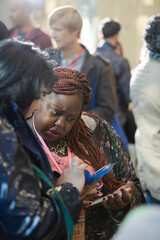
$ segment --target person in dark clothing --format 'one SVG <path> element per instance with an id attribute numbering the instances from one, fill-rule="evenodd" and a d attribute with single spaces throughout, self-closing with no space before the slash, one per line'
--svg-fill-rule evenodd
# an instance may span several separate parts
<path id="1" fill-rule="evenodd" d="M 133 114 L 132 112 L 133 108 L 133 104 L 134 103 L 130 102 L 128 108 L 128 112 L 126 109 L 126 120 L 124 126 L 123 124 L 123 128 L 125 132 L 128 139 L 128 142 L 131 143 L 135 143 L 134 137 L 136 129 L 136 126 Z M 120 42 L 117 42 L 115 49 L 115 52 L 119 55 L 123 56 L 123 51 L 122 46 Z M 129 65 L 129 63 L 127 59 L 125 58 L 124 57 L 124 61 L 126 61 L 126 65 L 130 66 Z"/>
<path id="2" fill-rule="evenodd" d="M 57 44 L 57 49 L 49 49 L 49 53 L 52 59 L 53 59 L 57 62 L 57 66 L 61 66 L 65 67 L 74 68 L 79 71 L 85 74 L 89 82 L 89 84 L 92 89 L 92 97 L 91 101 L 89 105 L 85 107 L 84 111 L 93 111 L 105 119 L 110 122 L 113 118 L 115 113 L 116 103 L 116 97 L 115 80 L 113 72 L 111 66 L 109 62 L 99 55 L 95 56 L 91 55 L 85 47 L 79 43 L 79 39 L 82 26 L 82 19 L 77 9 L 72 6 L 63 6 L 52 10 L 48 17 L 48 22 L 50 27 L 52 31 L 52 35 Z"/>
<path id="3" fill-rule="evenodd" d="M 10 34 L 10 37 L 15 37 L 19 39 L 20 40 L 26 41 L 30 41 L 34 43 L 42 49 L 40 50 L 43 50 L 47 48 L 52 46 L 52 43 L 50 38 L 49 35 L 44 32 L 40 27 L 34 26 L 30 16 L 31 15 L 32 7 L 31 2 L 28 0 L 11 0 L 10 7 L 10 12 L 9 16 L 13 24 L 13 28 L 9 30 Z"/>
<path id="4" fill-rule="evenodd" d="M 9 32 L 5 24 L 1 21 L 0 22 L 0 40 L 5 40 L 3 39 L 9 38 Z"/>
<path id="5" fill-rule="evenodd" d="M 66 229 L 69 230 L 69 240 L 72 236 L 73 224 L 78 220 L 82 204 L 82 200 L 80 194 L 83 189 L 85 181 L 84 172 L 85 164 L 79 159 L 74 159 L 70 167 L 60 177 L 55 183 L 55 176 L 52 172 L 46 156 L 44 152 L 24 118 L 30 118 L 39 106 L 39 100 L 44 88 L 50 89 L 54 85 L 56 78 L 52 71 L 53 65 L 47 60 L 47 56 L 43 54 L 31 43 L 26 43 L 15 40 L 8 39 L 0 42 L 0 143 L 0 222 L 0 240 L 21 240 L 26 239 L 43 240 L 64 239 L 66 235 Z M 67 217 L 67 224 L 65 229 L 65 221 Z"/>
<path id="6" fill-rule="evenodd" d="M 109 59 L 111 63 L 116 79 L 117 95 L 117 108 L 116 112 L 122 126 L 124 125 L 127 119 L 126 112 L 127 114 L 128 107 L 129 101 L 130 103 L 129 92 L 130 72 L 130 67 L 128 61 L 122 56 L 116 53 L 115 49 L 118 41 L 119 39 L 119 33 L 121 29 L 119 22 L 109 18 L 106 18 L 101 21 L 100 28 L 101 33 L 103 37 L 103 39 L 99 44 L 96 51 L 97 52 L 102 55 L 105 59 Z"/>

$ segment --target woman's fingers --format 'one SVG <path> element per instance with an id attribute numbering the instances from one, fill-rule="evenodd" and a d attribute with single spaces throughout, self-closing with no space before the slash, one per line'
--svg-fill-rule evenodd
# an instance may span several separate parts
<path id="1" fill-rule="evenodd" d="M 86 200 L 84 200 L 83 203 L 83 207 L 85 208 L 91 205 L 92 201 Z"/>
<path id="2" fill-rule="evenodd" d="M 116 210 L 121 209 L 125 207 L 131 202 L 132 196 L 133 186 L 134 186 L 133 182 L 129 181 L 128 183 L 127 181 L 127 184 L 111 194 L 109 194 L 107 195 L 108 199 L 103 203 L 104 207 L 109 208 L 113 210 Z"/>
<path id="3" fill-rule="evenodd" d="M 77 189 L 80 193 L 81 193 L 83 189 L 85 184 L 85 180 L 84 169 L 86 168 L 86 164 L 80 159 L 78 158 L 74 158 L 69 168 L 64 170 L 62 174 L 58 180 L 57 183 L 58 185 L 62 184 L 66 182 L 72 183 Z"/>
<path id="4" fill-rule="evenodd" d="M 81 169 L 85 170 L 88 166 L 85 162 L 76 156 L 75 155 L 72 159 L 71 167 L 72 165 L 72 167 L 77 166 Z"/>

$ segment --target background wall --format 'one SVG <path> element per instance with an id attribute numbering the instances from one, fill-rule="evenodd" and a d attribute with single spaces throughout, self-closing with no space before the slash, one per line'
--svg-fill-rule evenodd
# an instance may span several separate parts
<path id="1" fill-rule="evenodd" d="M 11 26 L 10 22 L 8 18 L 8 2 L 10 1 L 6 0 L 0 0 L 0 20 L 4 22 L 7 26 Z"/>
<path id="2" fill-rule="evenodd" d="M 148 19 L 148 17 L 155 14 L 160 13 L 160 0 L 99 0 L 98 9 L 97 11 L 98 21 L 108 16 L 113 17 L 117 17 L 120 21 L 122 25 L 122 28 L 120 40 L 123 46 L 124 54 L 129 60 L 131 67 L 134 68 L 137 64 L 139 58 L 140 50 L 142 46 L 142 35 L 145 24 Z"/>
<path id="3" fill-rule="evenodd" d="M 136 67 L 139 57 L 140 51 L 142 44 L 142 34 L 144 26 L 149 16 L 155 14 L 160 13 L 160 0 L 30 0 L 34 5 L 35 9 L 33 14 L 35 22 L 41 25 L 48 32 L 46 21 L 48 13 L 54 8 L 58 6 L 66 5 L 72 5 L 78 8 L 83 18 L 83 28 L 81 36 L 81 42 L 93 53 L 98 43 L 98 27 L 100 20 L 106 17 L 114 17 L 118 18 L 122 25 L 122 28 L 120 40 L 122 44 L 123 48 L 124 54 L 128 59 L 132 68 Z M 4 21 L 9 28 L 12 26 L 8 18 L 8 6 L 9 0 L 0 0 L 0 20 Z"/>

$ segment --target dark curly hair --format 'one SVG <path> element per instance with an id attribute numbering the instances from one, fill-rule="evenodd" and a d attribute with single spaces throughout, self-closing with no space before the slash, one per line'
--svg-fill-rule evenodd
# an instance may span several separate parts
<path id="1" fill-rule="evenodd" d="M 160 53 L 160 14 L 156 14 L 158 15 L 154 15 L 150 17 L 146 25 L 144 32 L 144 39 L 146 43 L 146 47 L 151 51 L 156 53 Z"/>

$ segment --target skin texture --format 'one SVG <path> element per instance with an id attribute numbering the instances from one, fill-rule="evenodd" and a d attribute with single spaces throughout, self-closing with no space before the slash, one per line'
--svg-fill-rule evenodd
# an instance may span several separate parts
<path id="1" fill-rule="evenodd" d="M 103 202 L 103 206 L 108 209 L 114 210 L 118 210 L 122 209 L 127 206 L 130 202 L 132 197 L 132 193 L 134 185 L 133 182 L 129 181 L 128 180 L 127 184 L 120 188 L 116 191 L 113 192 L 113 195 L 109 194 L 107 196 L 108 198 L 109 199 Z M 121 191 L 122 195 L 118 193 L 120 193 Z"/>
<path id="2" fill-rule="evenodd" d="M 71 130 L 74 125 L 75 122 L 80 115 L 81 114 L 82 106 L 82 97 L 80 94 L 67 96 L 68 95 L 61 95 L 53 93 L 47 95 L 43 98 L 41 102 L 39 111 L 36 112 L 34 117 L 35 121 L 35 126 L 38 132 L 43 138 L 48 146 L 52 146 L 57 145 L 58 142 L 62 139 L 67 136 L 67 135 Z"/>
<path id="3" fill-rule="evenodd" d="M 58 185 L 62 184 L 66 182 L 71 182 L 78 190 L 81 193 L 84 187 L 85 179 L 85 177 L 83 173 L 86 168 L 87 168 L 87 164 L 85 164 L 82 160 L 77 157 L 73 157 L 71 166 L 63 171 L 62 175 L 59 178 L 57 182 L 57 186 Z"/>
<path id="4" fill-rule="evenodd" d="M 75 31 L 69 29 L 64 26 L 61 19 L 59 19 L 51 25 L 52 35 L 52 36 L 56 42 L 57 43 L 57 47 L 60 49 L 67 48 L 65 47 L 72 46 L 73 42 L 77 39 L 77 32 L 79 31 L 75 30 Z"/>

